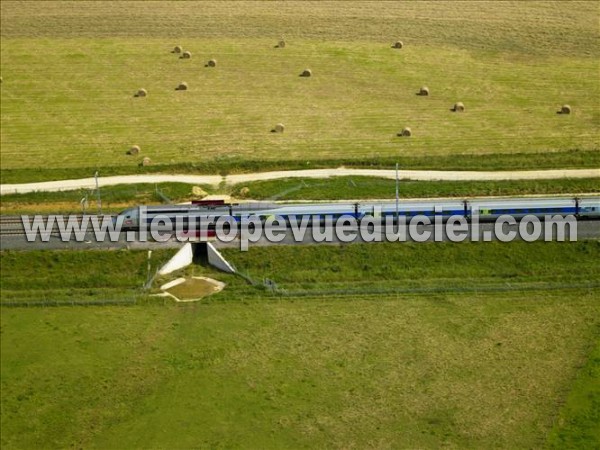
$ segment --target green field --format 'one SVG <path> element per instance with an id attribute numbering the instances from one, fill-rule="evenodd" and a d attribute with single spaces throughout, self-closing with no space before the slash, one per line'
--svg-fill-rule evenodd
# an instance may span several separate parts
<path id="1" fill-rule="evenodd" d="M 598 403 L 600 396 L 600 340 L 597 340 L 588 357 L 588 363 L 581 369 L 577 378 L 574 382 L 572 390 L 567 398 L 558 420 L 557 420 L 548 440 L 549 447 L 558 449 L 565 448 L 582 448 L 600 444 L 600 431 L 597 426 L 600 421 L 600 407 Z"/>
<path id="2" fill-rule="evenodd" d="M 598 340 L 598 302 L 593 296 L 580 292 L 539 292 L 520 298 L 508 294 L 442 295 L 431 297 L 364 297 L 352 299 L 304 299 L 300 301 L 216 301 L 188 307 L 132 307 L 17 309 L 2 310 L 2 448 L 189 448 L 412 447 L 542 448 L 579 369 L 586 361 L 590 341 Z M 598 442 L 580 437 L 593 433 L 593 422 L 574 430 L 581 446 L 591 448 Z M 593 388 L 595 377 L 582 390 Z"/>
<path id="3" fill-rule="evenodd" d="M 536 153 L 557 153 L 553 167 L 573 165 L 572 149 L 590 155 L 598 149 L 600 111 L 596 61 L 599 55 L 598 11 L 594 3 L 526 2 L 479 4 L 439 2 L 345 4 L 329 3 L 160 3 L 144 9 L 137 2 L 51 3 L 36 4 L 6 1 L 2 3 L 1 71 L 3 78 L 1 116 L 2 170 L 10 180 L 12 170 L 26 171 L 20 178 L 37 179 L 39 169 L 127 171 L 135 172 L 142 157 L 147 155 L 164 170 L 180 164 L 227 167 L 229 159 L 242 166 L 271 161 L 369 160 L 424 157 L 442 169 L 445 162 L 432 156 L 530 154 L 523 167 L 538 167 Z M 181 60 L 169 52 L 176 43 L 193 52 L 192 60 Z M 138 158 L 124 155 L 133 143 L 143 147 Z M 459 100 L 466 104 L 465 114 L 453 113 L 448 110 Z M 555 114 L 564 102 L 574 107 L 571 115 Z M 408 139 L 395 136 L 405 126 L 411 127 L 414 135 Z M 429 98 L 414 95 L 423 84 L 432 90 Z M 269 133 L 278 121 L 287 125 L 284 134 Z M 132 98 L 140 86 L 149 90 L 148 98 Z M 173 90 L 184 79 L 191 88 L 183 93 Z M 273 48 L 282 34 L 289 44 L 284 49 Z M 297 77 L 306 66 L 313 70 L 313 78 Z M 406 43 L 401 51 L 389 47 L 398 38 Z M 203 67 L 210 57 L 219 60 L 216 68 Z"/>
<path id="4" fill-rule="evenodd" d="M 598 444 L 593 417 L 597 417 L 598 360 L 593 351 L 600 339 L 600 307 L 595 289 L 569 286 L 598 278 L 598 242 L 569 244 L 450 244 L 362 245 L 305 247 L 297 254 L 289 248 L 252 249 L 244 255 L 230 251 L 226 255 L 256 278 L 270 276 L 286 289 L 303 287 L 308 294 L 302 297 L 270 293 L 236 278 L 198 267 L 187 272 L 217 277 L 229 284 L 223 292 L 192 305 L 177 306 L 158 300 L 132 306 L 29 308 L 1 308 L 2 448 L 191 448 L 408 447 L 525 448 L 568 445 L 591 448 Z M 7 290 L 29 299 L 31 291 L 53 292 L 73 284 L 93 287 L 98 267 L 105 267 L 106 286 L 123 289 L 125 276 L 134 284 L 144 280 L 145 252 L 2 252 L 2 298 Z M 415 295 L 400 291 L 418 281 L 421 286 L 447 288 Z M 323 289 L 343 282 L 356 292 L 324 296 Z M 392 278 L 397 292 L 373 293 Z M 82 272 L 71 282 L 62 269 L 70 267 Z M 512 290 L 488 291 L 489 286 L 512 286 Z M 38 260 L 29 277 L 22 268 Z M 374 258 L 365 263 L 367 246 Z M 457 284 L 472 290 L 451 291 Z M 315 267 L 307 272 L 300 267 L 306 263 Z M 537 289 L 524 289 L 537 281 Z"/>

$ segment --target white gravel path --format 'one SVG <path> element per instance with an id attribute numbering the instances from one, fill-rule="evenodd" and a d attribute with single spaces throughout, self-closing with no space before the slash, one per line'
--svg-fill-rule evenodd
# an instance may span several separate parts
<path id="1" fill-rule="evenodd" d="M 395 179 L 396 174 L 395 170 L 334 168 L 330 169 L 280 171 L 229 175 L 225 177 L 218 175 L 179 175 L 159 174 L 112 176 L 98 178 L 100 187 L 123 184 L 177 182 L 197 185 L 198 184 L 218 185 L 222 182 L 233 184 L 289 178 L 325 178 L 337 176 L 364 176 L 391 179 Z M 399 170 L 399 177 L 404 180 L 429 181 L 441 180 L 446 181 L 482 181 L 581 178 L 600 177 L 600 169 L 590 169 L 550 170 L 524 171 L 443 171 Z M 51 181 L 19 184 L 0 184 L 0 195 L 41 191 L 57 191 L 95 188 L 95 178 L 83 178 L 85 179 Z"/>

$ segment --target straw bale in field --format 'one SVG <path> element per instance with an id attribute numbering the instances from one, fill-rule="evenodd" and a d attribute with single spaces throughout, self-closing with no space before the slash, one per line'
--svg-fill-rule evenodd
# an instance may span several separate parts
<path id="1" fill-rule="evenodd" d="M 283 133 L 285 129 L 285 128 L 284 124 L 280 123 L 279 123 L 275 125 L 274 129 L 272 129 L 272 132 L 279 133 Z"/>
<path id="2" fill-rule="evenodd" d="M 138 155 L 141 149 L 140 150 L 140 146 L 136 145 L 133 145 L 127 152 L 128 155 Z"/>
<path id="3" fill-rule="evenodd" d="M 565 104 L 565 105 L 562 106 L 560 112 L 562 114 L 571 114 L 571 110 L 572 112 L 570 105 Z"/>

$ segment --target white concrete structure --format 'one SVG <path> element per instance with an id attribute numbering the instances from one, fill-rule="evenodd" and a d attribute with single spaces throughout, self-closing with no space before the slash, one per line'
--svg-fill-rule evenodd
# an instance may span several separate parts
<path id="1" fill-rule="evenodd" d="M 207 243 L 207 249 L 208 263 L 212 266 L 218 269 L 228 273 L 235 273 L 236 271 L 234 267 L 228 262 L 224 258 L 218 251 L 211 243 Z"/>
<path id="2" fill-rule="evenodd" d="M 208 263 L 212 266 L 227 273 L 235 273 L 236 271 L 234 267 L 229 263 L 211 243 L 205 243 L 196 244 L 188 242 L 164 265 L 159 269 L 158 274 L 161 275 L 165 275 L 173 272 L 192 264 L 194 257 L 196 246 L 201 245 L 206 245 Z"/>
<path id="3" fill-rule="evenodd" d="M 193 248 L 191 243 L 186 243 L 158 272 L 159 275 L 164 275 L 168 274 L 185 267 L 191 264 L 193 260 Z"/>

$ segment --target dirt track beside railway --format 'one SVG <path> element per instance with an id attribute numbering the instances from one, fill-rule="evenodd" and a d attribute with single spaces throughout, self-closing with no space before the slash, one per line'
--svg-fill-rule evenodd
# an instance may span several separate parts
<path id="1" fill-rule="evenodd" d="M 360 176 L 395 179 L 396 171 L 392 169 L 347 169 L 342 167 L 333 169 L 278 171 L 243 174 L 236 174 L 224 176 L 216 175 L 197 175 L 155 174 L 99 177 L 100 187 L 123 184 L 177 182 L 181 183 L 217 185 L 221 183 L 234 184 L 290 178 L 326 178 L 340 176 Z M 549 170 L 529 171 L 434 171 L 400 170 L 399 177 L 404 180 L 425 181 L 483 181 L 582 178 L 600 177 L 600 169 L 590 169 Z M 54 191 L 84 189 L 95 189 L 95 178 L 83 178 L 85 179 L 51 181 L 19 184 L 6 184 L 0 185 L 0 195 L 41 191 Z"/>

